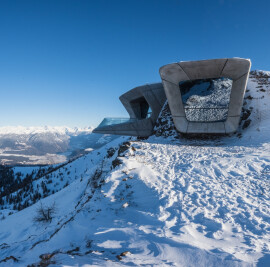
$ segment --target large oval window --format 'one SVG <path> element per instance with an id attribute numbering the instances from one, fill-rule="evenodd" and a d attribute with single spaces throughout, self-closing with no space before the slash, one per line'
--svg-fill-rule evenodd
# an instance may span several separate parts
<path id="1" fill-rule="evenodd" d="M 179 83 L 183 103 L 187 120 L 191 122 L 214 122 L 225 121 L 227 117 L 229 105 L 232 85 L 232 79 L 222 77 L 220 78 L 203 79 L 183 81 Z"/>

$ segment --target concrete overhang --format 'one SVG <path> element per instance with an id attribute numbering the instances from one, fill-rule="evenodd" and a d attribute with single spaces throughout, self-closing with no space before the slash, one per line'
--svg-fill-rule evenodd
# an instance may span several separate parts
<path id="1" fill-rule="evenodd" d="M 162 83 L 154 83 L 137 87 L 132 89 L 119 97 L 120 100 L 126 109 L 129 114 L 130 118 L 127 122 L 108 125 L 102 126 L 102 124 L 95 129 L 94 129 L 93 133 L 112 134 L 120 135 L 137 136 L 146 137 L 152 134 L 155 123 L 164 104 L 166 100 L 166 97 Z M 142 117 L 142 104 L 146 104 L 150 107 L 152 111 L 150 117 Z"/>
<path id="2" fill-rule="evenodd" d="M 251 63 L 249 59 L 235 58 L 226 58 L 222 59 L 218 59 L 195 61 L 179 62 L 166 65 L 160 68 L 160 74 L 171 112 L 176 129 L 181 133 L 191 133 L 198 134 L 203 133 L 214 134 L 229 134 L 235 132 L 237 129 L 239 124 L 243 101 L 245 91 L 249 74 Z M 231 91 L 227 119 L 223 122 L 191 122 L 187 120 L 182 99 L 179 83 L 183 81 L 192 80 L 214 78 L 220 78 L 222 77 L 228 78 L 233 80 Z"/>

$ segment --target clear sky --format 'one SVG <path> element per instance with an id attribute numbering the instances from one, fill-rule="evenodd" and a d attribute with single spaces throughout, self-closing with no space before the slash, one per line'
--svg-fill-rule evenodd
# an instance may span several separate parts
<path id="1" fill-rule="evenodd" d="M 0 0 L 0 90 L 1 94 L 0 117 L 0 126 L 14 125 L 33 126 L 43 125 L 90 126 L 95 126 L 105 117 L 127 117 L 126 112 L 118 98 L 122 93 L 142 84 L 160 81 L 158 70 L 161 65 L 183 60 L 194 60 L 229 57 L 251 58 L 252 62 L 252 69 L 270 70 L 270 0 L 264 0 L 113 0 L 17 0 Z"/>

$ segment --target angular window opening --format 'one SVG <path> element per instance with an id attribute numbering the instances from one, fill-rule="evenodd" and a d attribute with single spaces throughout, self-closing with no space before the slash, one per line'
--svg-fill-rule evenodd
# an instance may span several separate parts
<path id="1" fill-rule="evenodd" d="M 152 111 L 148 103 L 144 97 L 142 97 L 132 101 L 131 104 L 133 109 L 135 113 L 137 118 L 139 119 L 143 119 L 148 118 L 151 116 Z"/>
<path id="2" fill-rule="evenodd" d="M 183 81 L 179 83 L 179 87 L 181 92 L 182 100 L 187 120 L 191 122 L 220 122 L 226 121 L 228 113 L 230 98 L 231 90 L 233 81 L 228 78 L 221 77 L 221 78 L 200 79 L 196 80 L 191 80 Z"/>

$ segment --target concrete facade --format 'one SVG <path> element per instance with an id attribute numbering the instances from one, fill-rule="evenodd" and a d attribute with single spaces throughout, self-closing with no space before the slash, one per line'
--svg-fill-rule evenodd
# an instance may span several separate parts
<path id="1" fill-rule="evenodd" d="M 119 97 L 120 100 L 126 109 L 130 116 L 130 120 L 126 122 L 109 125 L 102 126 L 102 122 L 93 132 L 95 133 L 124 135 L 133 136 L 139 136 L 144 137 L 148 136 L 152 134 L 155 123 L 164 104 L 166 100 L 166 97 L 162 83 L 156 83 L 154 84 L 150 84 L 137 87 L 127 92 Z M 151 113 L 148 117 L 147 114 L 149 106 L 151 109 Z"/>
<path id="2" fill-rule="evenodd" d="M 235 132 L 237 129 L 239 124 L 243 101 L 251 64 L 250 60 L 239 58 L 226 58 L 224 59 L 218 59 L 197 61 L 181 62 L 169 64 L 160 68 L 160 74 L 171 112 L 176 129 L 182 133 L 191 133 L 198 134 L 202 133 L 229 134 Z M 187 120 L 182 99 L 179 83 L 182 81 L 202 79 L 213 78 L 220 78 L 222 77 L 229 78 L 233 81 L 232 85 L 227 119 L 223 122 L 191 122 Z"/>

